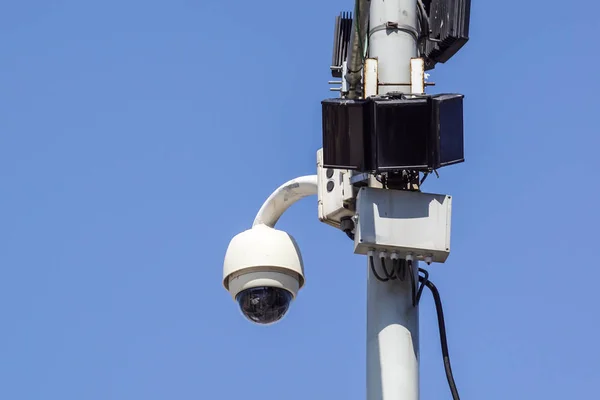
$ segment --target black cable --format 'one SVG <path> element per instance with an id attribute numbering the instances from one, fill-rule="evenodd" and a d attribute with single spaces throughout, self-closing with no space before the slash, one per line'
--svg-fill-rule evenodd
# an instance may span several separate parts
<path id="1" fill-rule="evenodd" d="M 389 281 L 389 278 L 383 278 L 378 274 L 374 265 L 374 258 L 373 256 L 369 256 L 369 262 L 372 272 L 376 279 L 382 282 L 386 282 Z"/>
<path id="2" fill-rule="evenodd" d="M 404 281 L 405 281 L 406 277 L 406 260 L 402 259 L 396 259 L 392 261 L 394 262 L 398 261 L 397 262 L 398 265 L 393 267 L 397 270 L 396 274 L 399 280 Z"/>
<path id="3" fill-rule="evenodd" d="M 421 283 L 417 289 L 412 260 L 396 259 L 392 259 L 392 267 L 391 272 L 387 267 L 385 257 L 380 257 L 381 264 L 385 277 L 381 277 L 377 272 L 374 263 L 374 256 L 369 257 L 370 266 L 374 275 L 379 281 L 386 282 L 397 279 L 403 282 L 406 278 L 406 270 L 408 269 L 411 281 L 412 304 L 415 308 L 419 304 L 425 284 L 429 278 L 429 273 L 427 270 L 420 268 L 417 270 L 425 276 L 418 276 L 418 279 Z"/>
<path id="4" fill-rule="evenodd" d="M 422 0 L 417 0 L 418 8 L 418 14 L 420 18 L 421 30 L 425 32 L 425 36 L 429 36 L 429 16 L 427 12 L 426 8 Z"/>
<path id="5" fill-rule="evenodd" d="M 452 394 L 453 400 L 460 400 L 456 384 L 453 377 L 447 341 L 445 324 L 441 298 L 438 290 L 432 282 L 428 280 L 428 277 L 420 277 L 420 281 L 429 288 L 433 296 L 436 308 L 438 323 L 442 353 L 445 371 L 449 386 Z"/>
<path id="6" fill-rule="evenodd" d="M 419 26 L 420 30 L 420 35 L 418 41 L 419 50 L 422 56 L 424 56 L 426 51 L 426 43 L 430 35 L 429 17 L 426 9 L 422 0 L 418 0 L 418 5 L 417 9 Z"/>
<path id="7" fill-rule="evenodd" d="M 409 276 L 411 281 L 411 285 L 412 301 L 413 307 L 416 307 L 417 303 L 416 298 L 416 294 L 417 290 L 416 286 L 414 273 L 412 260 L 407 260 L 407 268 L 409 272 Z"/>
<path id="8" fill-rule="evenodd" d="M 385 261 L 385 257 L 380 257 L 381 263 L 382 268 L 387 278 L 392 280 L 396 279 L 396 276 L 395 271 L 392 267 L 392 272 L 390 273 L 386 265 Z"/>
<path id="9" fill-rule="evenodd" d="M 429 280 L 429 273 L 426 269 L 419 268 L 419 272 L 423 273 L 424 276 L 419 276 L 419 280 L 421 283 L 419 289 L 417 293 L 416 303 L 418 304 L 422 295 L 422 293 L 427 281 Z"/>

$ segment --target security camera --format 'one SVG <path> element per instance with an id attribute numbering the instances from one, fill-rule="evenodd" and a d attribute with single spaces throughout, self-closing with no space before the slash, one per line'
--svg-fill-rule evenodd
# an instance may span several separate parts
<path id="1" fill-rule="evenodd" d="M 225 257 L 223 271 L 223 282 L 224 286 L 238 303 L 243 314 L 247 319 L 255 323 L 264 325 L 276 323 L 285 315 L 291 303 L 304 283 L 303 263 L 299 249 L 293 237 L 285 232 L 260 224 L 235 236 L 230 242 Z"/>

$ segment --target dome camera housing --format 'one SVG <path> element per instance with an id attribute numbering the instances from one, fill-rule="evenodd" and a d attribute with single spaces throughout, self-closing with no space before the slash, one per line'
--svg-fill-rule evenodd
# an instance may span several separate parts
<path id="1" fill-rule="evenodd" d="M 223 284 L 232 296 L 238 303 L 244 316 L 254 323 L 263 324 L 271 324 L 280 320 L 286 313 L 290 304 L 304 284 L 303 264 L 300 252 L 294 238 L 285 232 L 263 225 L 256 225 L 251 229 L 237 235 L 231 240 L 225 256 L 223 274 Z"/>

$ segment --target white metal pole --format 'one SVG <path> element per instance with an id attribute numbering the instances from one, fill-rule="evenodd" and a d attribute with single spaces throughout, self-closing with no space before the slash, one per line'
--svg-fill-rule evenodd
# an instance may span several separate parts
<path id="1" fill-rule="evenodd" d="M 378 59 L 379 94 L 384 94 L 390 92 L 411 92 L 411 75 L 410 60 L 417 56 L 417 0 L 371 0 L 370 12 L 368 46 L 369 57 Z"/>
<path id="2" fill-rule="evenodd" d="M 381 282 L 376 279 L 369 266 L 367 289 L 367 400 L 419 400 L 419 326 L 418 307 L 413 307 L 412 301 L 413 295 L 408 273 L 404 282 L 397 280 Z M 369 57 L 378 59 L 378 94 L 385 94 L 392 91 L 409 93 L 411 89 L 411 58 L 417 57 L 417 0 L 371 0 L 369 36 L 368 41 Z M 418 277 L 418 263 L 413 262 L 414 278 Z M 380 263 L 375 259 L 378 268 Z"/>
<path id="3" fill-rule="evenodd" d="M 397 280 L 381 282 L 376 279 L 369 266 L 367 289 L 367 400 L 419 400 L 419 394 L 419 323 L 418 306 L 413 308 L 412 299 L 412 291 L 408 272 L 404 282 Z M 380 269 L 380 264 L 375 260 L 375 266 Z M 413 268 L 418 269 L 415 261 Z M 413 276 L 417 276 L 416 269 Z M 379 274 L 382 275 L 381 268 Z"/>

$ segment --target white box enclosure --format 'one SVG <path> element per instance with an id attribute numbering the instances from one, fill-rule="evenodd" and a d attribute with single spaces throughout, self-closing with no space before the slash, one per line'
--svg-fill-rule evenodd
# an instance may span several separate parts
<path id="1" fill-rule="evenodd" d="M 403 258 L 410 254 L 416 259 L 423 260 L 430 256 L 432 262 L 445 263 L 450 251 L 451 211 L 451 196 L 418 192 L 371 188 L 361 188 L 358 194 L 356 209 L 355 254 L 366 254 L 371 250 L 380 251 L 395 252 Z"/>

